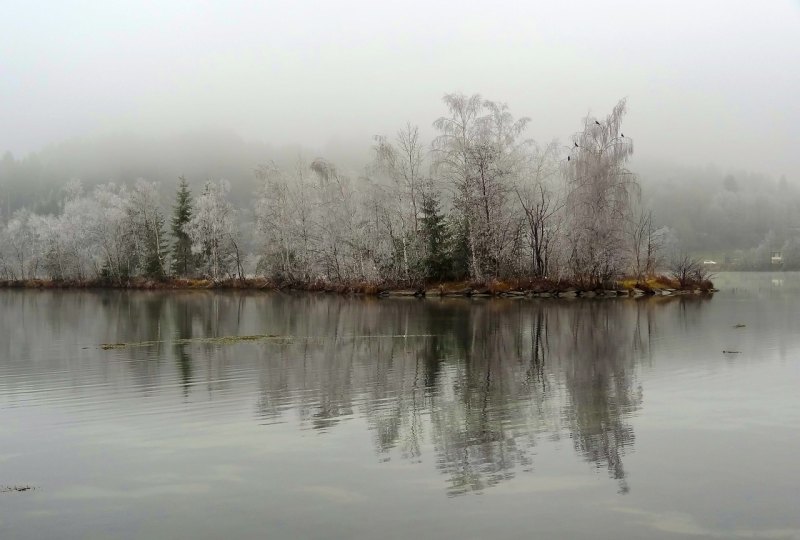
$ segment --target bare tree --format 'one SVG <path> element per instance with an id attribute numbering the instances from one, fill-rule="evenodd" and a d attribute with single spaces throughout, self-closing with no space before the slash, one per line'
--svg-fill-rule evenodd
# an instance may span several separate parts
<path id="1" fill-rule="evenodd" d="M 574 136 L 568 159 L 564 164 L 564 172 L 567 182 L 566 212 L 569 220 L 568 235 L 571 268 L 577 278 L 598 284 L 613 278 L 622 272 L 624 265 L 624 230 L 633 202 L 639 195 L 639 187 L 635 175 L 624 166 L 634 151 L 632 138 L 623 137 L 620 130 L 622 120 L 626 111 L 626 104 L 623 98 L 603 121 L 590 116 L 585 117 L 583 130 Z"/>
<path id="2" fill-rule="evenodd" d="M 638 280 L 644 276 L 654 274 L 657 268 L 663 243 L 662 231 L 654 227 L 652 212 L 639 207 L 636 213 L 629 217 L 626 230 L 628 239 L 628 247 L 630 254 L 630 266 L 633 274 Z"/>
<path id="3" fill-rule="evenodd" d="M 371 205 L 376 218 L 374 222 L 376 232 L 384 231 L 389 235 L 390 251 L 400 260 L 390 266 L 401 266 L 401 277 L 407 282 L 414 281 L 417 277 L 419 267 L 422 256 L 422 239 L 420 235 L 420 223 L 423 189 L 425 183 L 423 150 L 417 127 L 407 124 L 405 128 L 397 133 L 394 144 L 382 136 L 375 136 L 374 157 L 370 170 L 380 177 L 388 177 L 388 185 L 376 184 Z"/>
<path id="4" fill-rule="evenodd" d="M 423 146 L 420 140 L 418 127 L 407 124 L 403 129 L 398 131 L 394 144 L 385 137 L 381 136 L 375 136 L 376 143 L 373 149 L 375 154 L 374 165 L 376 169 L 386 173 L 392 181 L 401 206 L 408 206 L 408 211 L 401 217 L 410 221 L 406 228 L 416 233 L 419 229 L 419 221 L 422 192 L 425 180 L 422 170 L 424 165 Z"/>
<path id="5" fill-rule="evenodd" d="M 472 175 L 471 152 L 479 134 L 479 118 L 483 110 L 483 99 L 477 94 L 468 97 L 462 94 L 446 94 L 443 99 L 450 115 L 441 117 L 434 122 L 434 126 L 439 132 L 432 145 L 434 156 L 434 170 L 439 177 L 452 188 L 454 208 L 461 214 L 470 249 L 470 266 L 472 277 L 476 279 L 482 279 L 482 270 L 477 258 L 477 233 L 473 215 L 474 210 L 473 195 L 474 176 Z"/>
<path id="6" fill-rule="evenodd" d="M 542 149 L 534 144 L 524 173 L 515 188 L 517 198 L 523 210 L 531 259 L 529 274 L 538 277 L 548 276 L 554 247 L 560 224 L 559 219 L 563 205 L 563 201 L 556 189 L 552 187 L 551 182 L 557 171 L 557 144 L 551 143 Z"/>
<path id="7" fill-rule="evenodd" d="M 2 251 L 6 252 L 5 257 L 6 261 L 5 272 L 11 279 L 28 279 L 36 277 L 40 260 L 40 239 L 37 224 L 38 216 L 25 208 L 21 208 L 14 213 L 6 225 L 5 234 L 0 231 L 0 259 L 2 259 Z"/>
<path id="8" fill-rule="evenodd" d="M 520 236 L 520 223 L 512 218 L 508 202 L 512 181 L 519 172 L 521 142 L 519 138 L 529 122 L 527 118 L 514 119 L 506 105 L 484 100 L 476 94 L 468 98 L 460 94 L 447 94 L 444 99 L 451 116 L 439 118 L 434 124 L 441 134 L 434 140 L 435 170 L 453 189 L 454 208 L 460 214 L 468 236 L 470 252 L 472 277 L 478 280 L 501 274 L 503 263 L 509 259 Z"/>
<path id="9" fill-rule="evenodd" d="M 320 238 L 319 251 L 325 276 L 330 280 L 346 282 L 356 279 L 363 280 L 376 280 L 378 276 L 374 261 L 374 252 L 367 226 L 370 221 L 364 216 L 363 207 L 360 203 L 357 191 L 353 189 L 350 178 L 339 173 L 332 164 L 321 158 L 317 158 L 311 163 L 311 168 L 317 176 L 317 186 L 319 197 L 318 229 Z"/>
<path id="10" fill-rule="evenodd" d="M 130 192 L 124 187 L 109 183 L 97 187 L 94 191 L 93 196 L 97 217 L 92 221 L 94 226 L 91 234 L 98 247 L 102 257 L 99 270 L 106 276 L 118 280 L 130 277 L 135 269 L 137 252 L 136 251 L 135 235 L 131 228 L 131 223 L 128 217 L 130 206 Z"/>
<path id="11" fill-rule="evenodd" d="M 484 105 L 488 113 L 479 120 L 479 138 L 471 152 L 477 192 L 474 197 L 478 205 L 479 211 L 476 216 L 476 223 L 479 228 L 480 249 L 479 260 L 483 261 L 483 272 L 495 276 L 499 276 L 516 265 L 514 253 L 518 247 L 522 229 L 520 221 L 509 201 L 516 178 L 520 176 L 524 159 L 523 149 L 525 144 L 520 138 L 530 120 L 526 117 L 515 119 L 505 104 L 485 100 Z"/>
<path id="12" fill-rule="evenodd" d="M 216 280 L 228 273 L 233 262 L 237 262 L 237 267 L 241 266 L 235 258 L 234 247 L 234 210 L 227 198 L 231 186 L 225 179 L 218 182 L 206 181 L 203 193 L 196 199 L 194 213 L 190 221 L 185 225 L 185 230 L 192 242 L 192 252 L 203 255 L 206 260 L 207 270 L 211 277 Z"/>
<path id="13" fill-rule="evenodd" d="M 165 263 L 166 254 L 166 240 L 163 233 L 164 219 L 163 214 L 160 209 L 157 184 L 137 179 L 130 193 L 127 209 L 127 218 L 129 222 L 129 227 L 133 234 L 133 238 L 139 264 L 146 275 L 165 277 L 169 265 Z"/>
<path id="14" fill-rule="evenodd" d="M 293 260 L 294 256 L 294 241 L 292 227 L 294 218 L 292 205 L 290 205 L 290 187 L 282 173 L 273 162 L 265 165 L 260 165 L 255 172 L 255 176 L 263 184 L 258 192 L 255 205 L 256 229 L 262 239 L 264 252 L 261 264 L 268 266 L 268 273 L 274 277 L 292 280 L 294 276 Z"/>
<path id="15" fill-rule="evenodd" d="M 713 277 L 712 273 L 707 270 L 700 261 L 685 253 L 679 253 L 672 258 L 669 267 L 671 276 L 678 281 L 682 288 L 691 285 L 699 285 Z"/>

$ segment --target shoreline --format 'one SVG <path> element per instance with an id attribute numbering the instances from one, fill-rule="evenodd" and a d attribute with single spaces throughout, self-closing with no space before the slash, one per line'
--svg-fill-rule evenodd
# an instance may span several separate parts
<path id="1" fill-rule="evenodd" d="M 527 279 L 490 282 L 486 283 L 466 282 L 451 282 L 432 284 L 425 287 L 414 287 L 390 284 L 356 283 L 336 284 L 320 282 L 308 283 L 278 283 L 262 278 L 231 279 L 216 281 L 205 279 L 187 279 L 179 278 L 160 280 L 136 278 L 123 282 L 104 280 L 0 280 L 0 289 L 75 290 L 151 290 L 155 291 L 222 290 L 277 291 L 369 296 L 381 298 L 390 297 L 439 298 L 455 297 L 478 298 L 597 298 L 696 295 L 709 296 L 718 291 L 710 281 L 681 284 L 670 278 L 658 276 L 644 280 L 626 278 L 615 282 L 607 287 L 585 286 L 566 280 Z"/>

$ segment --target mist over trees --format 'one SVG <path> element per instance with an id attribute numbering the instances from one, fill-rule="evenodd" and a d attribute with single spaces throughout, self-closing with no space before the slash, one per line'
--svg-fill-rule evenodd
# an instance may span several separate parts
<path id="1" fill-rule="evenodd" d="M 518 277 L 569 278 L 597 285 L 626 274 L 639 278 L 664 268 L 671 252 L 721 254 L 722 261 L 750 268 L 770 267 L 770 254 L 781 251 L 786 269 L 800 265 L 800 232 L 794 219 L 800 206 L 800 192 L 784 178 L 775 184 L 755 175 L 661 168 L 633 173 L 629 168 L 634 139 L 622 132 L 626 103 L 622 99 L 606 117 L 587 116 L 567 144 L 534 142 L 525 135 L 530 118 L 514 116 L 506 105 L 474 95 L 447 94 L 442 115 L 432 123 L 436 134 L 428 142 L 416 126 L 408 124 L 392 135 L 376 136 L 365 160 L 348 157 L 344 168 L 322 157 L 306 160 L 298 150 L 281 151 L 224 137 L 179 146 L 178 157 L 154 146 L 112 147 L 98 159 L 88 159 L 87 148 L 71 142 L 19 160 L 7 153 L 0 162 L 0 277 L 7 279 L 106 279 L 118 282 L 139 276 L 155 279 L 179 276 L 220 279 L 258 275 L 283 283 L 358 282 L 416 285 L 439 281 L 468 279 L 481 282 Z M 176 163 L 194 173 L 188 181 Z M 120 181 L 99 182 L 102 176 Z"/>
<path id="2" fill-rule="evenodd" d="M 678 242 L 689 252 L 702 253 L 720 263 L 744 269 L 758 270 L 778 268 L 800 270 L 800 189 L 783 176 L 776 180 L 757 174 L 742 172 L 726 174 L 711 168 L 701 170 L 662 166 L 641 168 L 643 199 L 652 212 L 653 221 L 667 226 L 667 239 L 673 243 Z M 779 267 L 771 262 L 771 252 L 781 252 L 783 261 Z"/>

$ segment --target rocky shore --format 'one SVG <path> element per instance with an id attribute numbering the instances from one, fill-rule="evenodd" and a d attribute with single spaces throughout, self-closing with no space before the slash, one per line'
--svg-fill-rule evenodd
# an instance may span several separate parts
<path id="1" fill-rule="evenodd" d="M 531 290 L 492 291 L 485 288 L 468 288 L 449 290 L 441 288 L 387 290 L 380 291 L 377 296 L 384 297 L 407 297 L 430 298 L 453 297 L 488 298 L 496 297 L 503 298 L 607 298 L 630 297 L 660 296 L 701 295 L 710 295 L 719 290 L 712 288 L 706 289 L 696 288 L 674 289 L 676 288 L 642 289 L 634 287 L 629 289 L 622 288 L 616 289 L 587 289 L 569 288 L 561 290 L 545 290 L 541 291 Z"/>
<path id="2" fill-rule="evenodd" d="M 206 279 L 181 279 L 152 280 L 138 278 L 122 282 L 102 280 L 77 280 L 65 281 L 43 280 L 13 280 L 0 281 L 0 288 L 53 289 L 119 289 L 142 290 L 264 290 L 299 291 L 334 294 L 392 297 L 438 298 L 447 297 L 490 298 L 603 298 L 692 295 L 710 295 L 717 291 L 709 281 L 681 285 L 674 280 L 662 276 L 646 280 L 624 279 L 604 287 L 589 287 L 565 281 L 537 280 L 494 281 L 487 283 L 453 282 L 421 287 L 408 287 L 389 284 L 359 283 L 335 284 L 322 282 L 304 283 L 277 283 L 261 278 L 234 279 L 213 281 Z"/>

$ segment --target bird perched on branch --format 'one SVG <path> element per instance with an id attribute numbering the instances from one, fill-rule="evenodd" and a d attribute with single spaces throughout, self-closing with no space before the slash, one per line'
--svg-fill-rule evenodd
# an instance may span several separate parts
<path id="1" fill-rule="evenodd" d="M 574 146 L 576 147 L 580 147 L 579 146 L 577 142 L 574 142 Z"/>
<path id="2" fill-rule="evenodd" d="M 598 122 L 600 121 L 595 120 L 595 124 L 598 125 L 602 125 Z"/>
<path id="3" fill-rule="evenodd" d="M 567 159 L 569 162 L 571 158 L 570 157 L 569 155 L 567 158 Z"/>
<path id="4" fill-rule="evenodd" d="M 621 137 L 624 138 L 625 137 L 623 132 L 622 134 L 621 132 Z"/>

